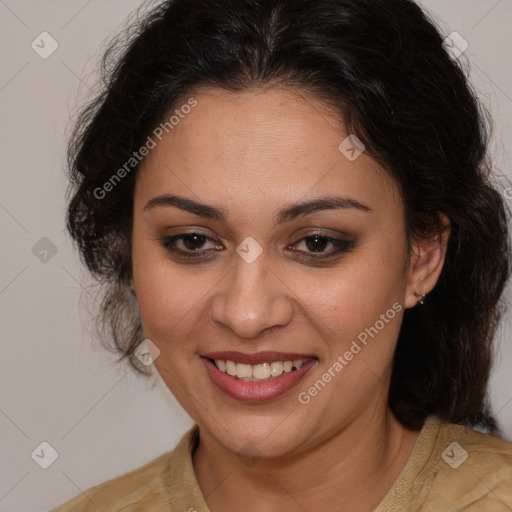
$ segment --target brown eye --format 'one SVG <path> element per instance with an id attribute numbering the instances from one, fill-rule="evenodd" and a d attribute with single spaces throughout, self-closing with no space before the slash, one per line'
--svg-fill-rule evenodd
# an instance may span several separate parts
<path id="1" fill-rule="evenodd" d="M 323 252 L 329 242 L 326 238 L 316 235 L 306 238 L 306 245 L 309 250 L 315 252 Z"/>
<path id="2" fill-rule="evenodd" d="M 202 258 L 207 259 L 212 257 L 212 253 L 224 249 L 217 241 L 206 235 L 200 233 L 192 232 L 190 233 L 183 233 L 168 237 L 165 237 L 162 241 L 162 246 L 170 252 L 185 258 Z M 209 243 L 209 247 L 205 248 L 205 247 Z"/>
<path id="3" fill-rule="evenodd" d="M 201 249 L 204 245 L 207 240 L 207 237 L 200 235 L 196 233 L 188 234 L 182 237 L 182 242 L 186 249 L 193 250 Z"/>
<path id="4" fill-rule="evenodd" d="M 355 242 L 341 239 L 337 239 L 332 237 L 320 234 L 314 234 L 303 238 L 296 243 L 294 247 L 298 247 L 302 244 L 305 250 L 301 249 L 294 249 L 294 251 L 298 257 L 311 260 L 319 260 L 323 258 L 332 258 L 347 252 L 354 247 Z"/>

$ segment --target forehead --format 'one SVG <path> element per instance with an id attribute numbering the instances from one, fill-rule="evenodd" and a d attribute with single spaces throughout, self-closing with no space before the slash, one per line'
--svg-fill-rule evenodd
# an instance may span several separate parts
<path id="1" fill-rule="evenodd" d="M 258 201 L 259 209 L 265 203 L 285 202 L 334 192 L 360 199 L 370 196 L 377 202 L 399 202 L 395 182 L 364 152 L 354 160 L 355 152 L 345 151 L 353 139 L 349 138 L 341 116 L 316 97 L 289 89 L 274 89 L 235 93 L 217 89 L 202 89 L 178 103 L 173 112 L 173 123 L 163 130 L 155 147 L 142 162 L 137 179 L 138 189 L 143 191 L 145 196 L 166 192 L 176 192 L 198 198 L 208 198 L 214 194 L 223 203 L 243 202 L 247 208 Z"/>

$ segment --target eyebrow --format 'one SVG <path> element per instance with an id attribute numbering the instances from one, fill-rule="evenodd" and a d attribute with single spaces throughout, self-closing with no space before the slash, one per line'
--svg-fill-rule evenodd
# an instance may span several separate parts
<path id="1" fill-rule="evenodd" d="M 372 212 L 371 208 L 354 199 L 335 196 L 328 196 L 305 202 L 290 205 L 279 211 L 274 217 L 274 222 L 277 224 L 288 222 L 298 217 L 307 215 L 318 211 L 340 209 L 354 209 L 366 212 Z M 144 211 L 159 207 L 176 207 L 199 216 L 224 222 L 227 220 L 228 216 L 227 210 L 196 201 L 182 196 L 168 194 L 164 194 L 153 198 L 147 202 L 143 209 Z"/>

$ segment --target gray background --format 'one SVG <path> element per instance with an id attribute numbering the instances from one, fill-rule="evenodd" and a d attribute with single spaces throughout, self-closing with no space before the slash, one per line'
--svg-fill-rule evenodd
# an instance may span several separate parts
<path id="1" fill-rule="evenodd" d="M 128 14 L 142 3 L 138 0 L 0 0 L 1 62 L 0 70 L 1 152 L 0 227 L 2 234 L 2 263 L 0 269 L 0 307 L 3 336 L 0 363 L 0 511 L 45 511 L 91 486 L 135 468 L 171 449 L 192 423 L 158 378 L 155 388 L 122 365 L 116 365 L 94 338 L 89 320 L 96 303 L 86 275 L 64 231 L 65 195 L 65 146 L 73 117 L 96 80 L 95 70 L 105 44 L 122 25 Z M 492 149 L 495 168 L 511 178 L 512 102 L 512 75 L 510 63 L 512 0 L 426 0 L 421 3 L 434 14 L 446 36 L 456 30 L 470 43 L 462 59 L 470 59 L 472 80 L 496 121 Z M 490 385 L 492 404 L 508 438 L 512 440 L 511 314 L 508 310 L 499 334 L 495 366 Z M 30 455 L 45 440 L 58 452 L 58 459 L 47 469 L 42 469 Z M 45 60 L 30 46 L 35 39 L 41 53 L 51 47 L 47 38 L 43 49 L 38 36 L 46 30 L 58 43 L 57 50 Z M 504 176 L 498 184 L 503 190 L 512 185 Z"/>

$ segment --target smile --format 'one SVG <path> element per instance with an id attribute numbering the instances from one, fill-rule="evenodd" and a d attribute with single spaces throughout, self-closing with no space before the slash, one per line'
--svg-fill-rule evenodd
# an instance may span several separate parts
<path id="1" fill-rule="evenodd" d="M 219 370 L 233 377 L 247 381 L 268 381 L 276 378 L 280 376 L 284 373 L 288 373 L 301 368 L 306 360 L 304 359 L 283 361 L 267 362 L 261 364 L 253 365 L 239 363 L 229 360 L 224 360 L 218 359 L 213 362 Z"/>
<path id="2" fill-rule="evenodd" d="M 219 390 L 230 397 L 243 402 L 261 402 L 273 400 L 282 396 L 295 387 L 318 361 L 316 357 L 300 354 L 287 354 L 271 352 L 264 352 L 256 354 L 244 354 L 236 352 L 221 352 L 213 354 L 206 354 L 201 357 L 201 361 L 205 366 L 211 381 Z"/>

